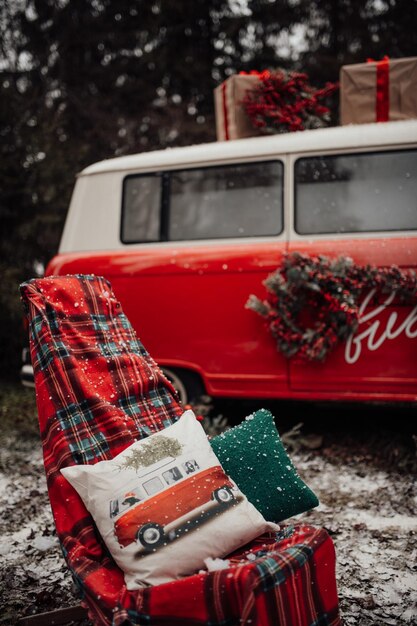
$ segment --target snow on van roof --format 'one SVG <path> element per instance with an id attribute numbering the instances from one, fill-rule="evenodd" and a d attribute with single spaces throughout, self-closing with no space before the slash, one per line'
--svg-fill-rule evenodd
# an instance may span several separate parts
<path id="1" fill-rule="evenodd" d="M 209 143 L 146 152 L 104 160 L 87 167 L 78 175 L 83 176 L 115 171 L 144 170 L 152 171 L 167 168 L 187 167 L 203 164 L 232 161 L 240 159 L 269 157 L 274 155 L 297 152 L 308 152 L 355 148 L 368 148 L 392 145 L 417 144 L 417 120 L 413 120 L 379 123 L 342 126 L 298 132 L 229 141 L 216 141 Z"/>

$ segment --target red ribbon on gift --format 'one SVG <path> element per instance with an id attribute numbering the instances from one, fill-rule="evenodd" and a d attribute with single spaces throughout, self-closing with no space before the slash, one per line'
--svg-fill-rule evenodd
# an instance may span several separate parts
<path id="1" fill-rule="evenodd" d="M 229 126 L 228 121 L 228 112 L 226 100 L 226 82 L 223 82 L 222 87 L 222 94 L 223 112 L 224 122 L 223 120 L 224 126 L 225 140 L 230 140 L 228 127 Z"/>
<path id="2" fill-rule="evenodd" d="M 224 81 L 222 85 L 222 94 L 223 116 L 224 132 L 225 140 L 230 140 L 229 130 L 228 113 L 228 109 L 226 99 L 226 81 Z M 261 81 L 267 79 L 271 76 L 270 70 L 264 70 L 260 72 L 256 70 L 252 70 L 248 72 L 244 71 L 240 71 L 239 75 L 257 76 Z"/>
<path id="3" fill-rule="evenodd" d="M 269 70 L 264 70 L 260 72 L 256 70 L 251 70 L 248 72 L 244 71 L 240 71 L 239 74 L 242 75 L 250 75 L 255 76 L 262 80 L 269 78 L 271 74 Z"/>
<path id="4" fill-rule="evenodd" d="M 383 60 L 376 62 L 376 121 L 379 122 L 385 122 L 389 120 L 389 56 L 384 56 Z M 367 59 L 367 62 L 375 62 L 373 59 Z"/>

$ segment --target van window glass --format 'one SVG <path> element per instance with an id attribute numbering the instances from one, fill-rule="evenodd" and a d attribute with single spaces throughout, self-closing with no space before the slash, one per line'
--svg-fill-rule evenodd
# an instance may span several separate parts
<path id="1" fill-rule="evenodd" d="M 143 487 L 148 495 L 152 495 L 157 492 L 164 488 L 161 480 L 159 477 L 155 477 L 143 483 Z"/>
<path id="2" fill-rule="evenodd" d="M 179 480 L 183 477 L 181 472 L 178 467 L 173 467 L 172 469 L 168 470 L 161 475 L 164 477 L 166 483 L 169 485 Z"/>
<path id="3" fill-rule="evenodd" d="M 160 239 L 160 225 L 161 215 L 160 211 L 161 203 L 161 177 L 157 175 L 128 176 L 124 181 L 123 198 L 122 241 L 126 243 L 157 241 Z"/>
<path id="4" fill-rule="evenodd" d="M 370 231 L 391 231 L 417 229 L 417 150 L 376 153 L 310 157 L 297 159 L 295 166 L 295 230 L 301 234 L 365 232 Z"/>
<path id="5" fill-rule="evenodd" d="M 198 470 L 199 466 L 196 460 L 194 459 L 190 459 L 183 463 L 182 466 L 186 474 L 189 474 L 194 472 Z"/>
<path id="6" fill-rule="evenodd" d="M 283 227 L 282 212 L 282 189 L 283 167 L 281 163 L 277 161 L 176 171 L 171 171 L 168 226 L 168 240 L 184 240 L 275 235 L 280 233 Z"/>
<path id="7" fill-rule="evenodd" d="M 119 505 L 118 500 L 114 500 L 110 501 L 110 518 L 114 517 L 115 516 L 119 513 Z"/>

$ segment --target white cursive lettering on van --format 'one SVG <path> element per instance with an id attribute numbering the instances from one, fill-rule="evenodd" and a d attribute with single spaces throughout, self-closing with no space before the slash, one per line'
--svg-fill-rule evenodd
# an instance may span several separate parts
<path id="1" fill-rule="evenodd" d="M 401 323 L 397 323 L 398 319 L 398 313 L 394 310 L 388 317 L 385 328 L 381 327 L 381 320 L 375 318 L 391 304 L 395 297 L 395 292 L 391 293 L 382 304 L 370 310 L 366 310 L 375 293 L 375 288 L 366 296 L 359 309 L 359 324 L 357 332 L 349 336 L 345 349 L 345 360 L 349 365 L 358 361 L 362 351 L 362 347 L 367 339 L 367 346 L 368 350 L 373 351 L 379 349 L 386 340 L 394 339 L 404 332 L 407 338 L 413 339 L 417 337 L 417 304 L 411 311 L 405 319 Z M 366 323 L 366 329 L 361 332 L 361 328 Z"/>

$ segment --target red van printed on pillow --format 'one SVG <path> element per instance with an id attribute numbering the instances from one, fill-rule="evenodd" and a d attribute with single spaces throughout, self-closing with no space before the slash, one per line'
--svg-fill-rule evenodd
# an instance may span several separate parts
<path id="1" fill-rule="evenodd" d="M 200 470 L 195 459 L 177 459 L 156 464 L 144 476 L 138 477 L 136 485 L 128 490 L 124 495 L 110 502 L 110 517 L 115 517 L 114 527 L 115 533 L 121 547 L 125 547 L 136 541 L 141 549 L 148 551 L 156 549 L 182 536 L 234 504 L 240 502 L 242 498 L 234 484 L 227 476 L 219 465 Z"/>

